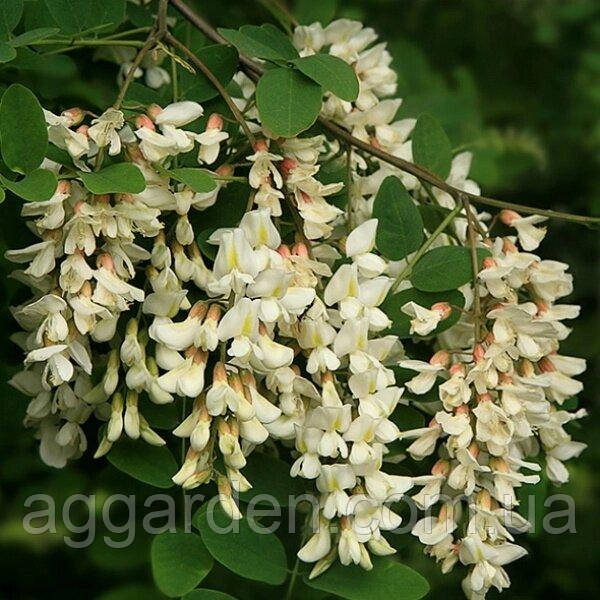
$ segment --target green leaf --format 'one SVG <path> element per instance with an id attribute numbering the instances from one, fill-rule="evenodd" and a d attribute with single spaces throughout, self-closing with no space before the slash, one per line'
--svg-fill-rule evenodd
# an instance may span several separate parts
<path id="1" fill-rule="evenodd" d="M 380 307 L 392 321 L 394 325 L 386 331 L 401 338 L 420 337 L 410 333 L 410 317 L 401 311 L 402 306 L 411 301 L 428 309 L 437 302 L 445 302 L 462 308 L 465 304 L 465 296 L 457 290 L 452 290 L 434 293 L 424 292 L 415 288 L 411 288 L 392 295 L 388 295 Z M 460 311 L 453 309 L 450 316 L 440 322 L 435 330 L 425 337 L 435 336 L 456 324 L 460 317 Z"/>
<path id="2" fill-rule="evenodd" d="M 0 39 L 6 40 L 12 31 L 18 24 L 22 16 L 24 4 L 23 5 L 23 0 L 0 0 Z"/>
<path id="3" fill-rule="evenodd" d="M 14 47 L 18 47 L 33 44 L 39 41 L 56 34 L 56 33 L 60 31 L 58 28 L 41 27 L 27 31 L 12 39 L 8 42 Z"/>
<path id="4" fill-rule="evenodd" d="M 387 558 L 373 559 L 374 569 L 367 571 L 356 565 L 346 566 L 336 563 L 322 575 L 312 580 L 305 580 L 306 584 L 310 587 L 334 594 L 348 600 L 405 600 L 417 600 L 425 596 L 429 590 L 429 584 L 420 574 L 408 567 L 392 559 Z"/>
<path id="5" fill-rule="evenodd" d="M 425 205 L 421 204 L 417 207 L 421 216 L 425 228 L 428 232 L 432 232 L 436 230 L 451 211 L 443 207 L 437 205 L 429 204 Z M 452 231 L 448 229 L 447 225 L 445 233 L 451 236 Z"/>
<path id="6" fill-rule="evenodd" d="M 12 61 L 17 55 L 17 53 L 13 46 L 5 42 L 0 42 L 0 63 L 6 63 Z"/>
<path id="7" fill-rule="evenodd" d="M 172 430 L 181 422 L 181 407 L 178 401 L 167 404 L 158 405 L 153 402 L 144 394 L 139 399 L 139 411 L 145 418 L 152 429 L 167 429 Z"/>
<path id="8" fill-rule="evenodd" d="M 265 24 L 261 26 L 245 25 L 238 30 L 219 28 L 218 31 L 225 39 L 237 47 L 240 52 L 249 56 L 271 60 L 292 60 L 298 57 L 298 53 L 287 36 L 276 27 L 270 24 Z"/>
<path id="9" fill-rule="evenodd" d="M 37 169 L 27 174 L 24 178 L 19 181 L 12 181 L 0 175 L 0 179 L 5 187 L 18 196 L 28 201 L 44 201 L 50 199 L 56 190 L 57 184 L 57 179 L 54 173 L 45 169 Z"/>
<path id="10" fill-rule="evenodd" d="M 416 251 L 421 245 L 423 240 L 423 223 L 417 207 L 399 179 L 393 176 L 388 176 L 382 183 L 378 191 L 373 206 L 373 217 L 378 219 L 378 225 L 376 235 L 376 244 L 379 251 L 387 258 L 391 260 L 399 260 L 404 258 L 409 254 Z"/>
<path id="11" fill-rule="evenodd" d="M 178 532 L 172 533 L 166 532 L 155 536 L 151 546 L 151 561 L 153 577 L 158 588 L 169 597 L 179 597 L 193 590 L 206 576 L 212 568 L 214 562 L 198 534 Z"/>
<path id="12" fill-rule="evenodd" d="M 423 427 L 425 422 L 425 419 L 422 413 L 411 407 L 403 405 L 398 405 L 390 417 L 391 421 L 396 424 L 401 431 L 406 431 Z"/>
<path id="13" fill-rule="evenodd" d="M 322 91 L 320 86 L 294 69 L 286 68 L 275 68 L 265 72 L 259 80 L 256 91 L 256 101 L 262 123 L 276 136 L 293 137 L 307 129 L 315 122 L 321 109 Z"/>
<path id="14" fill-rule="evenodd" d="M 0 204 L 4 202 L 5 198 L 6 197 L 4 188 L 0 187 Z"/>
<path id="15" fill-rule="evenodd" d="M 139 583 L 129 583 L 109 590 L 96 597 L 95 600 L 138 600 L 142 598 L 145 600 L 163 600 L 164 596 L 158 592 L 154 586 L 147 585 Z"/>
<path id="16" fill-rule="evenodd" d="M 328 24 L 335 15 L 338 3 L 337 0 L 296 0 L 294 13 L 299 23 L 303 25 L 309 25 L 316 22 L 320 22 L 324 26 Z"/>
<path id="17" fill-rule="evenodd" d="M 122 439 L 115 443 L 107 455 L 109 462 L 118 469 L 136 479 L 159 488 L 167 489 L 173 486 L 171 478 L 178 470 L 177 464 L 170 450 L 165 446 L 152 446 L 140 440 L 135 441 L 128 439 Z"/>
<path id="18" fill-rule="evenodd" d="M 190 216 L 192 224 L 197 231 L 203 228 L 214 231 L 216 229 L 224 227 L 234 227 L 238 224 L 245 212 L 246 207 L 251 189 L 249 185 L 241 182 L 233 181 L 219 191 L 218 198 L 214 205 L 199 213 L 194 213 Z"/>
<path id="19" fill-rule="evenodd" d="M 193 523 L 198 529 L 204 543 L 213 557 L 231 571 L 245 578 L 278 586 L 284 582 L 287 576 L 287 565 L 285 551 L 279 539 L 273 533 L 259 532 L 260 525 L 255 521 L 252 528 L 247 518 L 232 522 L 219 505 L 209 508 L 210 503 L 206 503 L 196 514 L 193 519 Z"/>
<path id="20" fill-rule="evenodd" d="M 45 0 L 47 6 L 50 13 L 63 33 L 70 35 L 104 24 L 112 24 L 111 28 L 103 28 L 103 32 L 115 28 L 125 19 L 126 0 Z"/>
<path id="21" fill-rule="evenodd" d="M 239 58 L 237 50 L 230 46 L 218 44 L 201 47 L 195 53 L 215 76 L 223 86 L 227 86 L 236 72 Z M 219 92 L 205 75 L 199 71 L 194 75 L 182 69 L 180 75 L 180 91 L 181 97 L 191 101 L 204 102 L 218 96 Z"/>
<path id="22" fill-rule="evenodd" d="M 23 174 L 33 170 L 39 166 L 44 158 L 48 144 L 47 128 L 43 111 L 35 95 L 27 88 L 19 84 L 13 84 L 4 92 L 0 105 L 0 140 L 2 147 L 2 156 L 7 166 L 12 170 Z"/>
<path id="23" fill-rule="evenodd" d="M 280 506 L 289 506 L 290 497 L 295 498 L 305 493 L 301 478 L 291 478 L 289 464 L 277 458 L 254 451 L 248 458 L 247 464 L 244 468 L 244 475 L 253 486 L 249 491 L 239 494 L 240 501 L 248 502 L 260 495 L 266 494 L 275 499 Z M 272 507 L 273 503 L 266 499 L 265 504 Z M 255 499 L 254 504 L 258 506 L 262 502 Z"/>
<path id="24" fill-rule="evenodd" d="M 97 172 L 88 173 L 80 171 L 79 174 L 86 188 L 91 192 L 95 194 L 126 193 L 141 193 L 146 187 L 144 176 L 138 167 L 130 163 L 119 163 L 104 168 Z"/>
<path id="25" fill-rule="evenodd" d="M 450 171 L 452 156 L 452 147 L 447 135 L 437 120 L 429 114 L 423 114 L 418 119 L 412 134 L 412 150 L 415 163 L 434 173 L 445 180 Z"/>
<path id="26" fill-rule="evenodd" d="M 186 594 L 183 598 L 183 600 L 237 600 L 232 596 L 220 591 L 205 589 L 198 589 Z"/>
<path id="27" fill-rule="evenodd" d="M 184 184 L 196 192 L 201 193 L 209 192 L 215 189 L 216 185 L 215 181 L 205 170 L 197 168 L 180 168 L 169 171 L 172 178 Z"/>
<path id="28" fill-rule="evenodd" d="M 307 76 L 323 87 L 323 90 L 331 92 L 343 100 L 351 102 L 357 99 L 359 91 L 359 83 L 355 73 L 351 66 L 343 60 L 337 57 L 327 54 L 315 54 L 315 55 L 299 58 L 293 61 L 294 66 Z"/>
<path id="29" fill-rule="evenodd" d="M 414 287 L 422 291 L 431 292 L 438 292 L 455 289 L 472 280 L 472 269 L 470 248 L 455 246 L 442 246 L 429 251 L 414 266 L 410 279 Z M 479 270 L 484 258 L 491 255 L 488 249 L 478 248 L 477 253 Z"/>

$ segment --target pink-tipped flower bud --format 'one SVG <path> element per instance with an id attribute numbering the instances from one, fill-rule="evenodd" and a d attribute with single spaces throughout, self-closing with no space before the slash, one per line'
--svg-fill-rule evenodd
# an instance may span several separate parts
<path id="1" fill-rule="evenodd" d="M 492 397 L 490 393 L 487 392 L 482 394 L 478 394 L 476 398 L 477 399 L 477 403 L 480 404 L 484 402 L 490 402 L 492 401 Z"/>
<path id="2" fill-rule="evenodd" d="M 306 244 L 302 242 L 297 242 L 299 243 L 294 244 L 292 248 L 292 254 L 305 258 L 309 258 L 309 253 Z"/>
<path id="3" fill-rule="evenodd" d="M 507 209 L 503 209 L 499 215 L 501 222 L 508 226 L 511 226 L 515 220 L 521 219 L 521 215 L 520 215 L 515 211 Z"/>
<path id="4" fill-rule="evenodd" d="M 298 166 L 298 162 L 294 158 L 290 157 L 285 157 L 279 166 L 281 173 L 285 176 L 289 176 L 292 170 Z"/>
<path id="5" fill-rule="evenodd" d="M 232 165 L 227 164 L 223 164 L 216 169 L 216 174 L 222 176 L 232 176 L 234 172 L 234 169 Z"/>
<path id="6" fill-rule="evenodd" d="M 153 120 L 154 122 L 156 118 L 161 111 L 162 113 L 162 108 L 157 104 L 152 104 L 147 108 L 146 112 L 149 118 Z"/>
<path id="7" fill-rule="evenodd" d="M 112 272 L 114 271 L 114 262 L 110 254 L 104 253 L 98 257 L 97 262 L 98 266 L 106 269 Z"/>
<path id="8" fill-rule="evenodd" d="M 254 144 L 253 148 L 255 152 L 259 152 L 263 151 L 265 152 L 269 150 L 267 143 L 265 139 L 258 139 Z"/>
<path id="9" fill-rule="evenodd" d="M 227 382 L 227 374 L 225 366 L 222 362 L 217 362 L 214 367 L 213 372 L 213 382 Z"/>
<path id="10" fill-rule="evenodd" d="M 537 363 L 538 367 L 542 373 L 550 373 L 556 371 L 556 369 L 552 362 L 546 357 L 544 357 Z"/>
<path id="11" fill-rule="evenodd" d="M 516 246 L 512 241 L 507 238 L 503 238 L 503 252 L 506 254 L 512 253 L 516 253 L 518 252 L 518 248 Z"/>
<path id="12" fill-rule="evenodd" d="M 437 351 L 430 359 L 429 362 L 432 365 L 439 365 L 445 368 L 449 367 L 451 358 L 449 353 L 444 350 Z"/>
<path id="13" fill-rule="evenodd" d="M 468 415 L 470 414 L 470 410 L 468 406 L 466 405 L 459 405 L 455 410 L 455 414 L 458 415 Z"/>
<path id="14" fill-rule="evenodd" d="M 549 308 L 547 303 L 543 301 L 539 300 L 535 302 L 535 303 L 537 307 L 537 316 L 543 316 L 548 312 Z"/>
<path id="15" fill-rule="evenodd" d="M 482 265 L 484 269 L 492 268 L 496 266 L 497 266 L 497 264 L 495 260 L 491 257 L 487 257 L 482 261 Z"/>
<path id="16" fill-rule="evenodd" d="M 221 115 L 217 113 L 212 113 L 208 118 L 206 126 L 206 130 L 215 129 L 219 131 L 223 129 L 224 125 L 224 121 Z"/>
<path id="17" fill-rule="evenodd" d="M 209 309 L 207 313 L 206 318 L 208 320 L 212 320 L 218 323 L 221 317 L 222 311 L 221 307 L 217 304 L 212 304 Z"/>
<path id="18" fill-rule="evenodd" d="M 135 125 L 137 129 L 146 128 L 150 129 L 151 131 L 155 131 L 156 128 L 152 120 L 146 115 L 139 115 L 135 120 Z"/>
<path id="19" fill-rule="evenodd" d="M 438 460 L 433 466 L 431 471 L 432 475 L 447 477 L 450 471 L 450 465 L 448 461 L 444 460 Z"/>
<path id="20" fill-rule="evenodd" d="M 452 375 L 459 375 L 464 377 L 466 375 L 466 371 L 465 367 L 463 363 L 456 363 L 450 367 L 449 372 Z"/>
<path id="21" fill-rule="evenodd" d="M 284 244 L 282 244 L 277 248 L 277 252 L 284 258 L 290 258 L 291 256 L 291 252 L 288 246 Z"/>
<path id="22" fill-rule="evenodd" d="M 80 124 L 83 120 L 85 115 L 84 111 L 78 107 L 73 107 L 62 112 L 61 116 L 69 118 L 69 127 Z"/>
<path id="23" fill-rule="evenodd" d="M 475 363 L 479 363 L 483 361 L 485 358 L 485 349 L 482 344 L 476 344 L 473 351 L 473 358 Z"/>
<path id="24" fill-rule="evenodd" d="M 197 318 L 202 320 L 208 311 L 208 307 L 206 303 L 202 301 L 198 301 L 193 305 L 189 311 L 188 316 L 191 318 Z"/>
<path id="25" fill-rule="evenodd" d="M 82 134 L 88 137 L 89 126 L 87 125 L 81 125 L 76 129 L 76 133 Z"/>
<path id="26" fill-rule="evenodd" d="M 60 180 L 57 186 L 56 193 L 63 195 L 69 196 L 71 192 L 71 182 L 68 180 Z"/>
<path id="27" fill-rule="evenodd" d="M 444 320 L 450 316 L 452 312 L 451 306 L 446 302 L 439 302 L 435 303 L 431 306 L 431 310 L 440 314 L 441 320 Z"/>

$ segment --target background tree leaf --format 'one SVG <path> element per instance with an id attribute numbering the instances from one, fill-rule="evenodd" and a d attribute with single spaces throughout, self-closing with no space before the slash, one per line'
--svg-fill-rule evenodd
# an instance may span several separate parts
<path id="1" fill-rule="evenodd" d="M 35 169 L 27 174 L 24 178 L 19 181 L 11 181 L 0 174 L 0 179 L 5 187 L 18 196 L 28 201 L 44 201 L 50 199 L 56 190 L 57 184 L 57 180 L 56 176 L 53 172 L 46 169 Z"/>
<path id="2" fill-rule="evenodd" d="M 351 102 L 357 98 L 359 91 L 359 83 L 356 74 L 350 65 L 340 58 L 327 54 L 315 54 L 315 55 L 298 58 L 293 61 L 294 66 L 299 69 L 302 73 L 310 78 L 320 85 L 325 91 L 329 91 L 343 100 Z"/>
<path id="3" fill-rule="evenodd" d="M 237 600 L 233 596 L 219 591 L 207 589 L 196 589 L 189 593 L 184 596 L 183 600 Z"/>
<path id="4" fill-rule="evenodd" d="M 432 249 L 422 256 L 413 268 L 410 280 L 417 289 L 428 292 L 438 292 L 455 289 L 472 280 L 472 270 L 470 248 L 458 246 L 444 246 Z M 488 249 L 478 248 L 477 250 L 479 269 L 484 258 L 491 255 Z"/>
<path id="5" fill-rule="evenodd" d="M 348 600 L 391 600 L 418 600 L 426 595 L 429 590 L 429 586 L 425 578 L 415 571 L 393 559 L 385 558 L 373 559 L 374 568 L 368 572 L 356 565 L 346 566 L 336 563 L 322 575 L 312 580 L 304 580 L 307 586 L 328 592 Z"/>
<path id="6" fill-rule="evenodd" d="M 3 160 L 11 170 L 24 174 L 37 168 L 44 158 L 48 144 L 47 129 L 43 111 L 35 95 L 27 88 L 20 84 L 11 84 L 5 92 L 0 103 L 0 138 Z"/>
<path id="7" fill-rule="evenodd" d="M 99 171 L 86 173 L 80 171 L 79 174 L 86 188 L 91 192 L 95 194 L 126 193 L 139 193 L 143 191 L 146 186 L 144 177 L 139 168 L 131 163 L 118 163 L 104 168 Z"/>
<path id="8" fill-rule="evenodd" d="M 151 548 L 151 561 L 153 577 L 158 588 L 166 595 L 170 597 L 178 597 L 188 593 L 198 585 L 210 571 L 213 565 L 213 560 L 199 536 L 193 533 L 174 532 L 176 533 L 165 532 L 154 537 Z"/>
<path id="9" fill-rule="evenodd" d="M 322 90 L 320 86 L 294 69 L 286 68 L 275 68 L 264 73 L 258 83 L 256 91 L 256 100 L 260 116 L 264 126 L 268 128 L 275 136 L 292 137 L 309 128 L 315 121 L 321 109 Z"/>
<path id="10" fill-rule="evenodd" d="M 104 0 L 100 2 L 96 0 L 45 0 L 48 10 L 64 34 L 73 35 L 98 25 L 111 24 L 111 27 L 106 27 L 103 31 L 113 30 L 122 23 L 125 17 L 126 0 Z"/>
<path id="11" fill-rule="evenodd" d="M 254 452 L 248 458 L 247 464 L 244 468 L 244 476 L 251 482 L 253 487 L 249 491 L 239 494 L 240 500 L 244 502 L 249 502 L 254 498 L 262 494 L 267 494 L 275 499 L 280 506 L 288 506 L 290 499 L 300 496 L 304 491 L 304 487 L 300 478 L 294 478 L 290 476 L 290 465 L 282 460 L 259 452 Z M 266 501 L 267 506 L 272 506 L 272 502 Z"/>
<path id="12" fill-rule="evenodd" d="M 22 0 L 0 0 L 0 40 L 7 40 L 9 35 L 18 24 L 23 13 L 24 4 Z"/>
<path id="13" fill-rule="evenodd" d="M 399 260 L 404 258 L 409 254 L 416 251 L 421 245 L 423 240 L 423 223 L 417 207 L 399 179 L 394 176 L 388 176 L 382 183 L 377 193 L 373 206 L 373 217 L 378 219 L 378 225 L 376 235 L 376 244 L 379 251 L 387 258 L 391 260 Z"/>
<path id="14" fill-rule="evenodd" d="M 108 461 L 118 469 L 136 479 L 159 488 L 167 489 L 173 486 L 171 478 L 178 470 L 176 461 L 169 449 L 165 446 L 152 446 L 140 440 L 132 440 L 128 438 L 123 438 L 113 445 L 107 456 Z"/>
<path id="15" fill-rule="evenodd" d="M 412 133 L 412 150 L 415 163 L 438 175 L 440 178 L 445 180 L 450 171 L 452 156 L 452 147 L 449 139 L 445 132 L 437 120 L 426 112 L 419 117 Z"/>
<path id="16" fill-rule="evenodd" d="M 214 190 L 216 186 L 214 179 L 204 170 L 196 168 L 177 168 L 169 171 L 172 178 L 182 183 L 183 183 L 194 191 L 200 193 L 205 193 Z"/>
<path id="17" fill-rule="evenodd" d="M 203 541 L 209 551 L 216 560 L 233 572 L 245 578 L 263 582 L 273 585 L 279 585 L 285 581 L 287 574 L 287 562 L 284 548 L 278 538 L 272 533 L 259 533 L 251 528 L 246 517 L 233 523 L 218 504 L 207 503 L 194 515 L 193 522 L 200 532 Z"/>
<path id="18" fill-rule="evenodd" d="M 10 45 L 17 47 L 29 45 L 56 34 L 60 31 L 59 28 L 43 27 L 30 30 L 23 33 L 10 40 Z"/>
<path id="19" fill-rule="evenodd" d="M 445 302 L 463 308 L 465 304 L 465 297 L 459 290 L 451 290 L 440 292 L 423 292 L 413 287 L 394 294 L 389 294 L 380 307 L 392 321 L 393 325 L 388 331 L 402 339 L 413 337 L 410 333 L 410 317 L 401 311 L 402 306 L 411 301 L 428 309 L 437 302 Z M 450 316 L 440 322 L 435 330 L 425 337 L 435 336 L 455 325 L 460 317 L 460 311 L 453 308 Z"/>
<path id="20" fill-rule="evenodd" d="M 5 42 L 0 42 L 0 63 L 7 63 L 13 60 L 17 55 L 17 53 L 13 46 Z"/>
<path id="21" fill-rule="evenodd" d="M 219 44 L 200 47 L 195 51 L 198 56 L 224 87 L 228 85 L 237 69 L 238 63 L 238 53 L 235 47 Z M 219 92 L 205 75 L 199 71 L 193 74 L 184 69 L 180 69 L 180 91 L 181 97 L 191 101 L 204 102 L 218 96 Z"/>
<path id="22" fill-rule="evenodd" d="M 296 0 L 295 4 L 294 13 L 299 23 L 303 25 L 309 25 L 315 22 L 320 22 L 322 26 L 326 26 L 331 21 L 335 15 L 338 3 L 337 0 Z"/>
<path id="23" fill-rule="evenodd" d="M 265 24 L 260 26 L 250 25 L 244 25 L 238 30 L 222 28 L 218 29 L 219 33 L 228 41 L 238 48 L 241 53 L 251 57 L 255 57 L 270 60 L 292 60 L 298 57 L 298 53 L 286 35 L 273 25 L 269 24 Z"/>

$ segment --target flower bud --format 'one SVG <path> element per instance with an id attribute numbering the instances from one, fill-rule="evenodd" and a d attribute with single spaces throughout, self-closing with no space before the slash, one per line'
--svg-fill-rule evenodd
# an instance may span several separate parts
<path id="1" fill-rule="evenodd" d="M 159 113 L 162 112 L 162 108 L 157 104 L 153 103 L 147 107 L 146 113 L 151 120 L 155 121 Z"/>
<path id="2" fill-rule="evenodd" d="M 152 120 L 148 116 L 144 115 L 139 115 L 135 120 L 135 125 L 136 129 L 146 128 L 152 131 L 157 130 Z"/>
<path id="3" fill-rule="evenodd" d="M 452 308 L 450 306 L 447 302 L 439 302 L 435 303 L 431 306 L 431 310 L 439 313 L 441 317 L 441 320 L 444 320 L 450 316 L 452 312 Z"/>
<path id="4" fill-rule="evenodd" d="M 280 162 L 279 166 L 281 173 L 285 176 L 289 176 L 292 170 L 298 166 L 298 162 L 294 158 L 290 157 L 286 157 Z"/>
<path id="5" fill-rule="evenodd" d="M 267 143 L 265 139 L 258 139 L 254 144 L 253 148 L 255 152 L 265 152 L 269 150 Z"/>
<path id="6" fill-rule="evenodd" d="M 500 210 L 499 217 L 501 222 L 510 227 L 516 220 L 523 218 L 515 211 L 507 209 Z"/>
<path id="7" fill-rule="evenodd" d="M 218 130 L 222 130 L 224 126 L 224 122 L 222 116 L 217 113 L 213 113 L 208 118 L 206 126 L 206 130 L 214 129 Z"/>
<path id="8" fill-rule="evenodd" d="M 111 413 L 107 428 L 107 440 L 110 442 L 114 442 L 118 440 L 121 435 L 123 428 L 123 396 L 119 393 L 115 393 L 111 402 Z"/>
<path id="9" fill-rule="evenodd" d="M 446 460 L 439 459 L 433 466 L 431 470 L 431 474 L 433 475 L 447 477 L 450 471 L 450 463 Z"/>
<path id="10" fill-rule="evenodd" d="M 68 128 L 73 126 L 78 125 L 83 121 L 85 114 L 81 108 L 77 107 L 73 107 L 62 112 L 61 116 L 69 118 L 69 123 Z"/>
<path id="11" fill-rule="evenodd" d="M 482 344 L 476 344 L 473 351 L 473 358 L 475 363 L 477 364 L 481 362 L 485 359 L 485 349 Z"/>
<path id="12" fill-rule="evenodd" d="M 437 351 L 430 359 L 429 362 L 432 365 L 439 365 L 445 368 L 449 367 L 451 358 L 449 353 L 444 350 Z"/>
<path id="13" fill-rule="evenodd" d="M 124 421 L 124 428 L 127 435 L 132 439 L 138 439 L 140 436 L 140 418 L 138 410 L 138 394 L 132 390 L 128 390 L 126 397 L 126 405 Z"/>

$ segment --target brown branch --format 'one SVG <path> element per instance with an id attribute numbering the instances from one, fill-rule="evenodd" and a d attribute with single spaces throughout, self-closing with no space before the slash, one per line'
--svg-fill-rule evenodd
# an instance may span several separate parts
<path id="1" fill-rule="evenodd" d="M 462 203 L 464 199 L 475 203 L 502 209 L 510 209 L 521 213 L 534 214 L 585 224 L 600 224 L 600 217 L 592 217 L 567 213 L 512 203 L 469 193 L 454 187 L 439 178 L 434 174 L 418 165 L 394 156 L 353 136 L 343 128 L 319 115 L 318 121 L 321 126 L 337 138 L 403 171 L 411 174 L 420 180 L 428 183 L 452 196 L 457 203 Z M 220 44 L 230 44 L 213 27 L 182 0 L 171 0 L 172 5 L 191 23 L 213 41 Z M 255 81 L 259 78 L 263 71 L 262 67 L 241 53 L 239 59 L 247 75 Z"/>
<path id="2" fill-rule="evenodd" d="M 243 130 L 251 145 L 254 146 L 255 142 L 254 136 L 250 130 L 243 116 L 227 91 L 218 79 L 206 65 L 188 48 L 181 42 L 171 34 L 168 31 L 165 35 L 165 40 L 170 44 L 185 54 L 189 59 L 211 82 L 225 101 Z"/>

